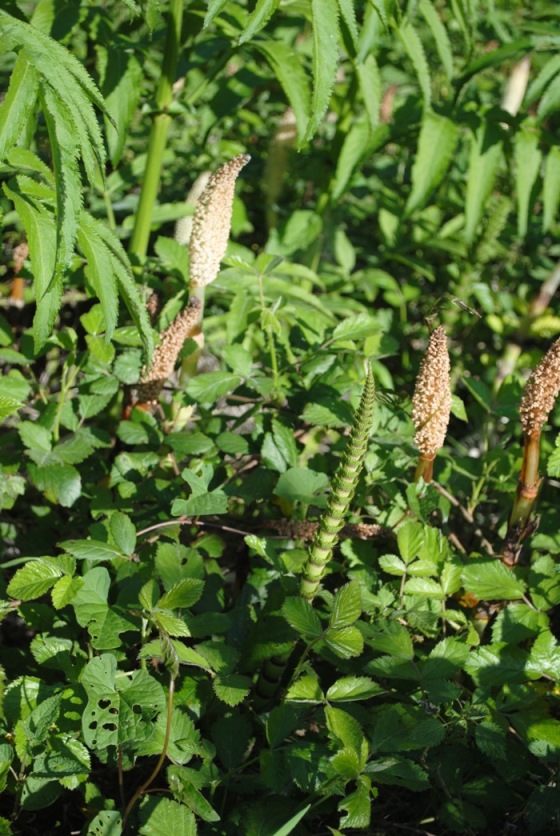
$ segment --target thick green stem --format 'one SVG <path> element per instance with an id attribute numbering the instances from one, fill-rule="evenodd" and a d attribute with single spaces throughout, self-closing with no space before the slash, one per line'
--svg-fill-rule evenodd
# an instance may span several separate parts
<path id="1" fill-rule="evenodd" d="M 530 435 L 525 435 L 523 461 L 515 501 L 509 523 L 509 531 L 517 530 L 520 534 L 524 533 L 537 497 L 540 484 L 539 469 L 540 445 L 540 430 Z"/>
<path id="2" fill-rule="evenodd" d="M 146 255 L 152 223 L 153 210 L 157 195 L 167 135 L 172 116 L 167 112 L 172 100 L 174 83 L 176 75 L 181 35 L 183 0 L 171 0 L 168 18 L 168 24 L 161 75 L 156 96 L 156 108 L 158 112 L 154 119 L 149 139 L 147 159 L 135 224 L 129 248 L 130 253 L 141 258 Z"/>
<path id="3" fill-rule="evenodd" d="M 375 390 L 372 372 L 369 367 L 365 386 L 344 456 L 337 469 L 333 482 L 331 494 L 325 514 L 321 517 L 315 538 L 309 552 L 309 558 L 303 570 L 300 586 L 300 596 L 311 602 L 315 596 L 339 538 L 340 531 L 344 524 L 358 481 L 366 455 L 370 430 L 372 425 Z"/>

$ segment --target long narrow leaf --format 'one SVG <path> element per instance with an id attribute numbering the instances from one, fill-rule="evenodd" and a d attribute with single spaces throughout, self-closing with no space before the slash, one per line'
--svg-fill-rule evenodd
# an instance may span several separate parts
<path id="1" fill-rule="evenodd" d="M 515 173 L 517 200 L 517 219 L 518 233 L 520 237 L 525 237 L 527 231 L 530 206 L 531 194 L 540 170 L 542 154 L 539 148 L 539 133 L 535 130 L 526 128 L 519 131 L 515 138 Z"/>
<path id="2" fill-rule="evenodd" d="M 546 158 L 544 175 L 543 200 L 543 231 L 546 232 L 550 229 L 556 217 L 560 200 L 560 146 L 556 145 L 551 148 Z"/>
<path id="3" fill-rule="evenodd" d="M 280 0 L 258 0 L 255 8 L 249 17 L 248 23 L 239 40 L 240 45 L 252 39 L 268 22 L 277 9 L 279 5 Z"/>
<path id="4" fill-rule="evenodd" d="M 226 4 L 228 0 L 208 0 L 208 9 L 204 21 L 204 27 L 207 27 L 212 21 L 222 10 Z"/>
<path id="5" fill-rule="evenodd" d="M 78 218 L 82 204 L 81 183 L 77 160 L 78 152 L 75 136 L 72 131 L 72 121 L 68 107 L 48 86 L 44 86 L 41 97 L 51 147 L 56 189 L 56 256 L 55 275 L 59 276 L 68 265 L 73 254 L 78 224 Z"/>
<path id="6" fill-rule="evenodd" d="M 450 164 L 455 149 L 458 136 L 458 126 L 448 118 L 429 112 L 424 117 L 420 133 L 417 153 L 412 170 L 412 190 L 408 199 L 405 212 L 408 216 L 415 210 L 423 206 L 430 195 L 442 180 Z"/>
<path id="7" fill-rule="evenodd" d="M 445 27 L 438 12 L 430 0 L 420 0 L 419 6 L 420 10 L 428 25 L 434 38 L 437 50 L 445 72 L 448 79 L 451 79 L 453 75 L 453 55 L 450 40 Z"/>
<path id="8" fill-rule="evenodd" d="M 327 109 L 335 81 L 338 64 L 338 44 L 339 40 L 338 7 L 336 0 L 311 0 L 313 35 L 313 92 L 311 108 L 311 114 L 306 137 L 308 141 L 315 133 Z"/>
<path id="9" fill-rule="evenodd" d="M 526 95 L 526 101 L 527 105 L 532 105 L 541 95 L 551 81 L 560 71 L 560 54 L 555 54 L 546 62 L 536 77 L 529 86 Z"/>
<path id="10" fill-rule="evenodd" d="M 88 176 L 92 182 L 99 182 L 105 159 L 105 151 L 103 141 L 93 104 L 108 116 L 103 98 L 95 84 L 87 72 L 77 59 L 59 43 L 32 26 L 11 16 L 0 9 L 0 48 L 7 50 L 19 50 L 23 45 L 29 63 L 33 65 L 39 75 L 58 95 L 66 103 L 72 114 L 74 127 L 77 134 L 77 140 Z"/>
<path id="11" fill-rule="evenodd" d="M 399 26 L 398 33 L 401 41 L 414 67 L 423 96 L 425 108 L 429 108 L 431 103 L 431 82 L 429 69 L 423 45 L 418 33 L 407 19 Z"/>
<path id="12" fill-rule="evenodd" d="M 370 53 L 363 62 L 356 65 L 356 70 L 362 96 L 371 128 L 375 129 L 379 124 L 381 100 L 382 100 L 382 86 L 380 74 L 378 66 L 374 56 Z"/>
<path id="13" fill-rule="evenodd" d="M 3 188 L 6 195 L 14 204 L 25 230 L 29 246 L 29 251 L 37 306 L 33 324 L 33 335 L 36 352 L 41 349 L 50 335 L 60 304 L 62 293 L 62 281 L 60 277 L 55 277 L 56 247 L 56 224 L 52 213 L 31 196 L 20 191 L 15 191 L 5 184 Z M 23 180 L 18 177 L 18 185 Z"/>
<path id="14" fill-rule="evenodd" d="M 465 238 L 468 244 L 472 243 L 487 200 L 492 190 L 497 169 L 502 157 L 502 135 L 498 126 L 491 122 L 485 122 L 479 128 L 477 133 L 473 135 L 469 162 L 465 214 Z"/>
<path id="15" fill-rule="evenodd" d="M 109 49 L 97 44 L 97 63 L 100 79 L 101 88 L 104 93 L 107 109 L 113 121 L 106 117 L 105 122 L 107 140 L 111 162 L 115 167 L 121 159 L 130 122 L 135 112 L 142 89 L 142 68 L 137 58 L 120 47 Z"/>
<path id="16" fill-rule="evenodd" d="M 106 341 L 110 340 L 113 334 L 117 323 L 118 309 L 118 289 L 113 264 L 112 255 L 98 232 L 96 225 L 91 223 L 91 216 L 85 212 L 81 213 L 81 224 L 78 234 L 78 243 L 87 260 L 86 274 L 100 302 L 105 320 L 106 334 Z"/>
<path id="17" fill-rule="evenodd" d="M 147 366 L 151 360 L 153 349 L 153 338 L 150 320 L 142 296 L 134 278 L 128 257 L 120 242 L 113 232 L 104 223 L 88 215 L 86 220 L 82 219 L 82 225 L 85 229 L 92 228 L 105 244 L 111 256 L 112 267 L 120 293 L 139 332 L 142 342 Z"/>
<path id="18" fill-rule="evenodd" d="M 560 108 L 560 72 L 553 79 L 546 89 L 539 103 L 537 110 L 537 116 L 542 121 Z"/>
<path id="19" fill-rule="evenodd" d="M 310 98 L 307 78 L 298 55 L 288 46 L 282 42 L 262 41 L 256 41 L 254 47 L 264 55 L 278 79 L 288 99 L 296 117 L 298 140 L 300 144 L 305 137 L 309 120 Z"/>
<path id="20" fill-rule="evenodd" d="M 16 60 L 12 73 L 7 93 L 0 107 L 0 160 L 4 160 L 10 150 L 17 142 L 21 135 L 31 111 L 35 104 L 38 88 L 38 78 L 35 70 L 28 60 L 25 52 L 21 51 Z"/>
<path id="21" fill-rule="evenodd" d="M 338 0 L 338 3 L 341 17 L 347 28 L 352 40 L 353 52 L 353 57 L 357 53 L 359 46 L 359 34 L 353 0 Z"/>

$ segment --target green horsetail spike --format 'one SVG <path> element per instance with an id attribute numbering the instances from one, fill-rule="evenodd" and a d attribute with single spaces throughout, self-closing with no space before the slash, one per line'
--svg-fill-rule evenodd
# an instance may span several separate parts
<path id="1" fill-rule="evenodd" d="M 330 496 L 326 511 L 321 518 L 314 540 L 310 548 L 307 562 L 304 568 L 300 588 L 300 596 L 309 601 L 313 600 L 337 542 L 357 486 L 367 450 L 370 430 L 372 425 L 375 390 L 373 374 L 370 366 L 368 365 L 366 382 L 344 454 L 333 479 Z"/>

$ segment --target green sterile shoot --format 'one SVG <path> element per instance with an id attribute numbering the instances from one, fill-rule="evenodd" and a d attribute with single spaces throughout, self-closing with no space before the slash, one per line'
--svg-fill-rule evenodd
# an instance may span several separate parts
<path id="1" fill-rule="evenodd" d="M 149 138 L 147 159 L 139 202 L 129 249 L 131 254 L 143 258 L 147 252 L 154 206 L 156 200 L 168 130 L 172 119 L 168 111 L 173 95 L 173 86 L 176 76 L 180 43 L 183 11 L 183 0 L 171 0 L 168 17 L 168 22 L 161 75 L 156 95 L 156 106 L 157 114 L 154 118 Z"/>
<path id="2" fill-rule="evenodd" d="M 513 533 L 520 541 L 526 533 L 540 484 L 539 469 L 540 443 L 541 431 L 548 418 L 560 391 L 560 340 L 557 340 L 534 369 L 527 382 L 520 406 L 520 418 L 524 433 L 524 448 L 523 459 L 516 496 L 509 522 L 508 533 L 510 540 Z"/>
<path id="3" fill-rule="evenodd" d="M 372 424 L 375 395 L 375 386 L 371 366 L 368 365 L 366 382 L 344 454 L 333 479 L 331 495 L 326 511 L 321 519 L 303 571 L 299 594 L 308 601 L 313 600 L 337 542 L 355 492 L 366 454 Z M 261 669 L 255 690 L 255 706 L 258 710 L 269 704 L 277 691 L 281 680 L 288 665 L 294 648 L 266 660 Z"/>
<path id="4" fill-rule="evenodd" d="M 372 424 L 375 395 L 375 388 L 372 370 L 368 367 L 366 382 L 345 452 L 333 479 L 331 493 L 325 514 L 321 517 L 315 537 L 309 551 L 309 556 L 304 568 L 300 588 L 300 596 L 311 602 L 316 594 L 337 542 L 357 486 L 367 450 L 368 442 Z"/>

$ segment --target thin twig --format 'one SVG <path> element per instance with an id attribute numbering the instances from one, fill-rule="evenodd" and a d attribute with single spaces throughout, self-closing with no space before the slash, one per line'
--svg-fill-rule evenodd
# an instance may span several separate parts
<path id="1" fill-rule="evenodd" d="M 137 801 L 148 789 L 159 773 L 167 757 L 172 722 L 173 700 L 175 680 L 171 675 L 169 687 L 167 707 L 167 717 L 165 735 L 162 751 L 157 763 L 149 777 L 136 791 L 130 800 L 125 811 L 122 822 L 122 833 L 126 832 L 128 819 L 133 808 Z"/>

